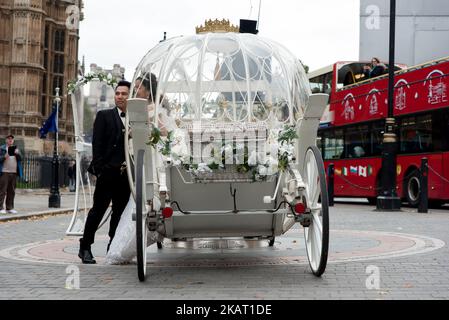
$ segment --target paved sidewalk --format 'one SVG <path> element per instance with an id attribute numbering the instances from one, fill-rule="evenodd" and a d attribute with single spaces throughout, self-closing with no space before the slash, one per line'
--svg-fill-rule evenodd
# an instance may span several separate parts
<path id="1" fill-rule="evenodd" d="M 16 214 L 0 214 L 0 222 L 21 219 L 28 219 L 39 216 L 50 215 L 64 214 L 72 212 L 75 204 L 75 192 L 69 192 L 67 188 L 60 189 L 61 203 L 61 208 L 49 208 L 48 203 L 50 191 L 47 189 L 38 189 L 34 190 L 30 189 L 16 189 L 15 204 L 15 209 L 19 212 Z"/>
<path id="2" fill-rule="evenodd" d="M 128 265 L 107 265 L 104 260 L 108 241 L 108 225 L 103 226 L 98 232 L 92 251 L 97 260 L 97 265 L 82 265 L 77 255 L 79 245 L 77 237 L 66 236 L 65 231 L 70 222 L 70 214 L 0 224 L 0 299 L 53 299 L 60 300 L 133 299 L 179 300 L 180 304 L 193 305 L 192 299 L 213 300 L 300 300 L 304 299 L 347 300 L 379 300 L 449 299 L 449 209 L 431 209 L 428 214 L 417 213 L 415 209 L 405 207 L 399 212 L 379 212 L 374 210 L 374 206 L 338 202 L 330 211 L 330 229 L 329 258 L 326 271 L 321 278 L 317 278 L 310 272 L 302 227 L 296 225 L 284 235 L 277 237 L 273 247 L 269 247 L 267 242 L 241 239 L 184 241 L 175 242 L 165 239 L 161 250 L 154 245 L 147 249 L 147 281 L 141 284 L 137 277 L 137 267 L 135 261 Z M 41 195 L 33 193 L 27 199 L 41 209 L 47 209 L 48 193 Z M 70 196 L 63 193 L 62 200 L 68 200 Z"/>

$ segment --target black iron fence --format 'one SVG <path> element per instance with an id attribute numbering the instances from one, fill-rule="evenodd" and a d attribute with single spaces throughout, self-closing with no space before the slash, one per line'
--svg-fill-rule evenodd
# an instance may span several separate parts
<path id="1" fill-rule="evenodd" d="M 23 179 L 19 179 L 17 183 L 17 188 L 28 189 L 33 189 L 50 188 L 52 181 L 52 163 L 53 159 L 52 157 L 44 156 L 27 155 L 22 159 L 23 175 Z M 68 186 L 69 182 L 68 169 L 72 158 L 60 157 L 59 160 L 59 186 L 64 187 Z M 81 162 L 81 167 L 83 170 L 84 173 L 89 163 L 88 159 L 83 159 Z"/>

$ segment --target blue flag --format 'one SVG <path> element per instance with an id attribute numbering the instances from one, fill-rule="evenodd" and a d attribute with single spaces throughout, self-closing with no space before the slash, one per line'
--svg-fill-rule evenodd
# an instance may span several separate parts
<path id="1" fill-rule="evenodd" d="M 45 139 L 48 132 L 57 132 L 58 130 L 56 122 L 56 108 L 54 108 L 51 114 L 47 120 L 43 123 L 43 125 L 39 130 L 41 139 Z"/>

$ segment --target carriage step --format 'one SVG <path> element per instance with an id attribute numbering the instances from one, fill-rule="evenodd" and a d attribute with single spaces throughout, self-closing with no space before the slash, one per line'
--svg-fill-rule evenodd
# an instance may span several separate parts
<path id="1" fill-rule="evenodd" d="M 288 210 L 280 210 L 275 213 L 263 211 L 242 211 L 238 213 L 232 213 L 232 211 L 225 213 L 209 212 L 197 213 L 193 213 L 186 215 L 176 211 L 171 218 L 164 220 L 166 236 L 171 238 L 176 237 L 180 238 L 185 237 L 200 237 L 221 236 L 225 237 L 236 236 L 273 236 L 282 234 L 282 222 Z"/>

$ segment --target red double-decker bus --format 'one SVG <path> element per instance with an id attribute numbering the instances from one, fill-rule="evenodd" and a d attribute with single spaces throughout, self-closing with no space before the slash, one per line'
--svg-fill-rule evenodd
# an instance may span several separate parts
<path id="1" fill-rule="evenodd" d="M 332 162 L 335 167 L 334 192 L 337 197 L 365 197 L 374 204 L 377 196 L 380 192 L 381 156 L 382 141 L 386 118 L 388 114 L 388 65 L 384 74 L 368 80 L 363 68 L 368 62 L 338 62 L 332 65 L 310 73 L 309 78 L 313 92 L 330 93 L 329 105 L 320 125 L 318 143 L 322 151 L 326 167 Z M 428 193 L 430 204 L 439 205 L 449 201 L 449 57 L 408 68 L 402 65 L 395 65 L 394 116 L 396 120 L 395 130 L 398 140 L 397 170 L 397 195 L 415 207 L 419 202 L 421 192 L 420 179 L 420 164 L 423 157 L 428 158 Z"/>

